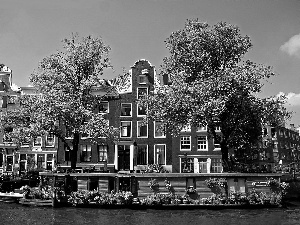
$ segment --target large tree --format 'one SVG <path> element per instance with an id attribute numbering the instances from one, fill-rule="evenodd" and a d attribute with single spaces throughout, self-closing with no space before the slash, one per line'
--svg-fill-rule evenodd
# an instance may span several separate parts
<path id="1" fill-rule="evenodd" d="M 75 33 L 71 37 L 63 40 L 63 50 L 46 57 L 40 62 L 38 68 L 30 75 L 30 81 L 36 90 L 35 95 L 23 95 L 20 100 L 21 102 L 20 106 L 17 110 L 2 114 L 2 121 L 5 126 L 12 127 L 11 137 L 18 143 L 24 142 L 41 135 L 54 134 L 70 150 L 71 166 L 72 169 L 76 168 L 77 156 L 81 135 L 88 135 L 91 140 L 95 142 L 102 141 L 104 136 L 107 140 L 112 140 L 118 133 L 118 129 L 109 126 L 106 119 L 103 115 L 97 112 L 96 108 L 102 99 L 109 97 L 106 93 L 110 91 L 105 82 L 100 79 L 104 69 L 110 67 L 109 52 L 110 48 L 104 44 L 101 38 L 96 38 L 89 36 L 81 38 Z M 70 136 L 72 139 L 71 144 L 68 140 Z M 100 89 L 103 94 L 98 95 Z"/>
<path id="2" fill-rule="evenodd" d="M 250 49 L 252 45 L 249 37 L 241 35 L 239 28 L 224 22 L 220 22 L 212 26 L 195 19 L 186 21 L 184 28 L 172 33 L 165 42 L 170 54 L 163 61 L 160 74 L 164 77 L 168 77 L 169 83 L 165 85 L 156 86 L 155 91 L 141 102 L 148 108 L 147 119 L 163 121 L 165 125 L 176 136 L 184 126 L 188 124 L 198 127 L 207 125 L 209 134 L 215 140 L 220 142 L 223 162 L 226 170 L 229 148 L 245 148 L 257 143 L 261 135 L 263 125 L 277 126 L 283 123 L 285 118 L 289 115 L 283 105 L 285 97 L 279 98 L 272 97 L 263 99 L 258 97 L 265 80 L 274 75 L 270 67 L 254 63 L 249 60 L 243 60 L 244 56 Z M 217 126 L 221 128 L 221 133 L 214 132 Z"/>

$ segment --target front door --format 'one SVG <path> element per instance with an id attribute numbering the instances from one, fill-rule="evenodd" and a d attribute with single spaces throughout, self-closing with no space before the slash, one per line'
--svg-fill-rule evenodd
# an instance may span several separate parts
<path id="1" fill-rule="evenodd" d="M 130 145 L 118 145 L 118 169 L 121 170 L 130 170 Z"/>

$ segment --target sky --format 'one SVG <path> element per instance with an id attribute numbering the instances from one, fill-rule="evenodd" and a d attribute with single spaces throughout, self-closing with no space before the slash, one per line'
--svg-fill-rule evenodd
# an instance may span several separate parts
<path id="1" fill-rule="evenodd" d="M 277 75 L 273 77 L 264 85 L 261 97 L 274 96 L 284 93 L 288 96 L 287 109 L 294 112 L 291 120 L 286 122 L 300 127 L 300 0 L 294 0 L 50 0 L 0 0 L 0 62 L 9 67 L 13 72 L 13 83 L 21 87 L 30 85 L 29 76 L 38 65 L 39 61 L 58 50 L 62 50 L 62 40 L 77 32 L 81 36 L 101 36 L 103 41 L 111 47 L 111 60 L 114 70 L 107 71 L 103 78 L 111 79 L 122 73 L 123 69 L 128 70 L 138 59 L 147 59 L 159 70 L 163 58 L 169 55 L 164 42 L 172 32 L 182 29 L 187 19 L 197 18 L 212 25 L 220 21 L 224 21 L 238 26 L 242 34 L 250 37 L 253 44 L 252 49 L 245 55 L 245 59 L 249 59 L 255 62 L 271 66 Z"/>

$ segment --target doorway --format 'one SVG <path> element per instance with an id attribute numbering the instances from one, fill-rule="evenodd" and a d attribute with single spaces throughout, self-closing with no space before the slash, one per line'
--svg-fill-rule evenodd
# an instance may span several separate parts
<path id="1" fill-rule="evenodd" d="M 121 170 L 130 170 L 130 145 L 118 145 L 118 169 Z"/>

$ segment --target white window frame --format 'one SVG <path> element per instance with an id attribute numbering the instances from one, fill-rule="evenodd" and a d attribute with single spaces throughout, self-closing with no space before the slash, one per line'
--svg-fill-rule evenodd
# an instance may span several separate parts
<path id="1" fill-rule="evenodd" d="M 147 113 L 147 112 L 144 114 L 139 114 L 139 104 L 137 104 L 137 110 L 136 108 L 137 113 L 137 117 L 145 117 Z M 146 109 L 145 109 L 146 111 L 148 110 Z"/>
<path id="2" fill-rule="evenodd" d="M 138 124 L 142 124 L 144 122 L 142 121 L 137 121 L 137 138 L 148 138 L 148 132 L 149 134 L 148 128 L 148 124 L 146 124 L 147 131 L 147 135 L 145 136 L 139 136 L 139 130 L 141 126 Z"/>
<path id="3" fill-rule="evenodd" d="M 162 136 L 157 136 L 156 133 L 156 123 L 164 123 L 159 121 L 154 121 L 154 138 L 166 138 L 166 132 L 164 132 Z"/>
<path id="4" fill-rule="evenodd" d="M 183 151 L 191 151 L 191 136 L 187 135 L 183 135 L 181 136 L 180 137 L 180 150 Z M 182 146 L 187 146 L 188 144 L 184 143 L 186 142 L 189 141 L 189 146 L 189 148 L 182 148 Z"/>
<path id="5" fill-rule="evenodd" d="M 189 124 L 187 124 L 183 126 L 181 130 L 181 132 L 191 132 L 191 125 Z"/>
<path id="6" fill-rule="evenodd" d="M 52 133 L 53 137 L 53 144 L 52 145 L 48 145 L 48 136 L 52 134 L 48 134 L 47 136 L 46 134 L 45 141 L 45 146 L 48 147 L 54 147 L 55 145 L 55 135 L 53 134 Z"/>
<path id="7" fill-rule="evenodd" d="M 197 136 L 197 151 L 208 151 L 208 139 L 206 135 L 201 135 Z M 205 145 L 204 143 L 199 143 L 201 137 L 204 137 L 205 139 L 206 140 L 202 140 L 200 141 L 205 141 Z M 205 148 L 201 148 L 201 147 L 205 146 Z"/>
<path id="8" fill-rule="evenodd" d="M 127 103 L 123 102 L 125 103 L 121 103 L 121 111 L 120 109 L 121 113 L 120 117 L 132 117 L 132 103 Z M 125 115 L 127 116 L 122 115 L 122 105 L 126 105 L 124 104 L 130 105 L 130 115 L 129 116 Z"/>
<path id="9" fill-rule="evenodd" d="M 132 121 L 120 121 L 120 126 L 121 124 L 120 129 L 120 138 L 131 138 L 132 136 Z M 123 128 L 122 123 L 125 123 L 126 122 L 130 123 L 130 136 L 122 136 L 122 126 Z"/>
<path id="10" fill-rule="evenodd" d="M 99 113 L 101 114 L 105 114 L 109 113 L 109 101 L 101 101 L 99 105 Z M 100 105 L 104 103 L 107 103 L 107 111 L 106 112 L 100 111 Z"/>
<path id="11" fill-rule="evenodd" d="M 36 147 L 42 147 L 42 143 L 43 140 L 41 136 L 36 136 L 38 137 L 34 138 L 33 142 L 33 146 Z M 35 139 L 39 139 L 38 138 L 40 139 L 40 143 L 41 143 L 40 145 L 36 145 L 35 143 Z"/>
<path id="12" fill-rule="evenodd" d="M 145 74 L 139 74 L 138 79 L 138 83 L 141 84 L 147 84 L 147 75 Z M 141 82 L 141 79 L 142 77 L 144 82 Z"/>
<path id="13" fill-rule="evenodd" d="M 213 141 L 214 151 L 220 151 L 221 149 L 221 145 L 220 144 L 216 144 L 220 146 L 218 147 L 216 147 L 215 140 L 214 138 Z"/>
<path id="14" fill-rule="evenodd" d="M 146 89 L 147 91 L 146 95 L 148 95 L 149 91 L 148 93 L 148 88 L 146 87 L 138 87 L 137 90 L 137 99 L 141 99 L 139 97 L 139 89 Z"/>
<path id="15" fill-rule="evenodd" d="M 147 144 L 138 144 L 136 148 L 137 153 L 136 151 L 135 155 L 136 153 L 136 165 L 143 165 L 145 164 L 139 164 L 137 163 L 138 149 L 139 146 L 146 146 L 146 164 L 144 165 L 147 165 L 148 163 L 149 158 L 148 153 L 149 155 L 148 146 Z"/>
<path id="16" fill-rule="evenodd" d="M 98 157 L 97 162 L 101 163 L 106 162 L 107 162 L 108 158 L 108 145 L 103 144 L 99 144 L 98 146 L 97 144 L 97 149 Z M 104 160 L 100 160 L 100 154 L 101 153 L 99 152 L 105 153 L 101 156 L 105 159 Z M 104 148 L 100 151 L 100 147 L 100 145 L 101 146 Z"/>
<path id="17" fill-rule="evenodd" d="M 205 126 L 199 126 L 196 128 L 196 132 L 200 132 L 207 131 L 207 125 Z"/>
<path id="18" fill-rule="evenodd" d="M 80 153 L 82 154 L 84 152 L 90 152 L 89 159 L 90 160 L 83 160 L 81 161 L 80 159 L 80 162 L 91 162 L 92 160 L 92 145 L 90 144 L 86 144 L 82 143 L 81 145 L 80 143 Z"/>
<path id="19" fill-rule="evenodd" d="M 164 164 L 160 164 L 162 165 L 166 165 L 166 144 L 155 144 L 154 147 L 154 160 L 155 162 L 153 163 L 158 164 L 158 156 L 156 146 L 164 146 L 164 154 L 165 152 L 164 157 Z"/>

